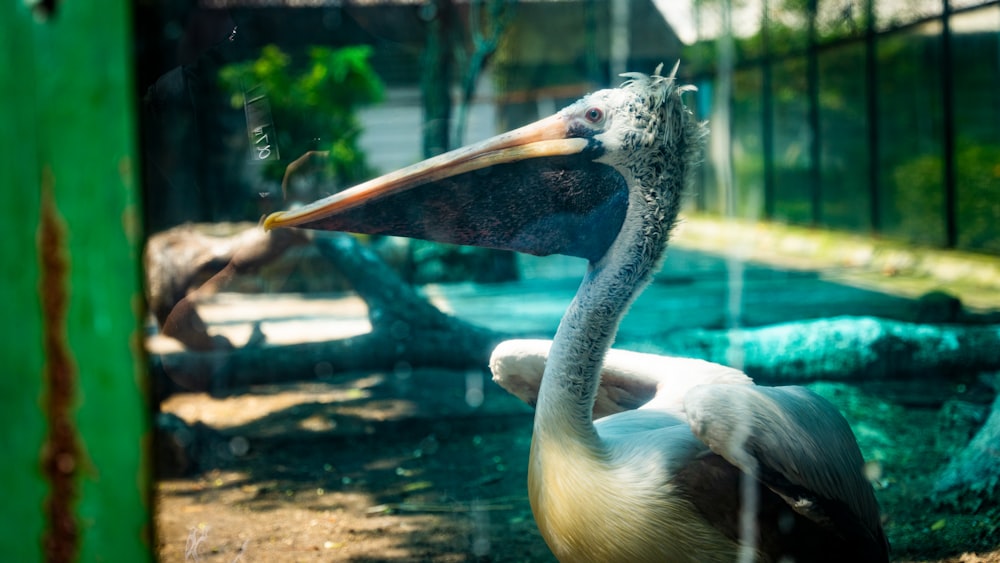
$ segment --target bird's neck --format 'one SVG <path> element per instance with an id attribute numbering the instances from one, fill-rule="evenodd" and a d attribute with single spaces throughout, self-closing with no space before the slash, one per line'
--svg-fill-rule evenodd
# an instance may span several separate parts
<path id="1" fill-rule="evenodd" d="M 554 338 L 541 383 L 535 417 L 535 438 L 554 437 L 562 441 L 577 438 L 586 443 L 596 443 L 597 436 L 593 426 L 592 412 L 600 380 L 600 371 L 606 353 L 613 343 L 620 321 L 633 301 L 648 283 L 664 252 L 669 229 L 676 215 L 676 206 L 670 202 L 665 210 L 662 205 L 632 195 L 629 213 L 621 232 L 605 256 L 599 262 L 591 264 L 572 302 L 563 317 Z"/>

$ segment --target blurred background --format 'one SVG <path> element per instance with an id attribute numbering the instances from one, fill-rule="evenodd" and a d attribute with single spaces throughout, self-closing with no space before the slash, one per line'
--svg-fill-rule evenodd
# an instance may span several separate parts
<path id="1" fill-rule="evenodd" d="M 340 174 L 348 184 L 367 171 L 386 172 L 425 156 L 515 127 L 554 111 L 588 91 L 616 84 L 621 71 L 651 72 L 658 64 L 682 61 L 681 77 L 700 88 L 692 103 L 713 125 L 713 140 L 703 180 L 692 203 L 698 211 L 877 235 L 923 245 L 997 254 L 997 203 L 1000 120 L 997 103 L 998 12 L 994 2 L 765 1 L 393 2 L 310 2 L 300 5 L 219 0 L 215 2 L 138 2 L 136 9 L 140 91 L 170 127 L 151 131 L 154 142 L 172 135 L 183 141 L 170 151 L 209 151 L 187 179 L 171 178 L 182 171 L 146 170 L 150 202 L 169 197 L 166 205 L 149 205 L 147 227 L 154 229 L 196 218 L 177 210 L 197 201 L 204 219 L 256 219 L 262 193 L 274 194 L 274 177 L 252 171 L 236 67 L 257 59 L 257 75 L 242 77 L 247 88 L 282 77 L 267 74 L 264 47 L 271 44 L 285 56 L 287 79 L 302 69 L 312 48 L 364 47 L 369 82 L 362 89 L 346 75 L 339 83 L 289 85 L 290 91 L 269 93 L 276 112 L 330 115 L 338 104 L 358 113 L 352 128 L 308 118 L 278 124 L 282 157 L 289 162 L 310 146 L 326 148 L 345 136 L 353 158 L 368 164 Z M 351 93 L 326 97 L 329 107 L 301 106 L 309 88 Z M 199 89 L 186 108 L 171 95 L 170 80 Z M 166 122 L 172 110 L 189 118 Z"/>

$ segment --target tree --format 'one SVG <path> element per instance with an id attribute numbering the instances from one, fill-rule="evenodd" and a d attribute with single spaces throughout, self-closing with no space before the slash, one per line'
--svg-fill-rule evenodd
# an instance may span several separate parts
<path id="1" fill-rule="evenodd" d="M 315 46 L 307 48 L 305 61 L 301 63 L 275 45 L 266 45 L 256 60 L 227 65 L 219 70 L 219 79 L 223 89 L 230 93 L 233 108 L 245 107 L 250 102 L 248 93 L 259 89 L 269 103 L 273 116 L 275 139 L 252 138 L 256 160 L 268 160 L 264 173 L 269 179 L 281 179 L 285 171 L 285 160 L 294 160 L 314 149 L 326 153 L 325 177 L 336 186 L 348 186 L 373 175 L 363 152 L 358 146 L 361 127 L 356 114 L 358 108 L 380 101 L 383 95 L 384 86 L 369 62 L 372 50 L 369 46 L 353 46 L 338 48 Z M 269 158 L 273 153 L 262 153 L 263 147 L 283 153 L 282 158 Z"/>
<path id="2" fill-rule="evenodd" d="M 452 0 L 433 0 L 423 7 L 423 14 L 428 21 L 426 47 L 424 52 L 423 69 L 421 85 L 423 96 L 424 115 L 423 136 L 423 156 L 428 158 L 447 151 L 450 147 L 449 128 L 451 113 L 450 91 L 452 78 L 452 64 L 450 53 L 452 46 L 449 38 L 450 30 L 454 20 L 454 4 Z"/>
<path id="3" fill-rule="evenodd" d="M 463 60 L 461 65 L 464 69 L 461 80 L 461 101 L 456 119 L 454 139 L 454 146 L 462 146 L 466 132 L 468 111 L 472 101 L 479 78 L 497 49 L 514 13 L 514 3 L 506 0 L 489 0 L 484 18 L 483 0 L 472 0 L 469 4 L 469 41 L 472 51 L 466 56 L 464 51 L 457 51 Z"/>
<path id="4" fill-rule="evenodd" d="M 495 52 L 513 16 L 515 3 L 508 0 L 471 0 L 468 5 L 468 24 L 462 27 L 454 0 L 435 0 L 425 5 L 423 14 L 428 22 L 422 83 L 425 116 L 424 133 L 424 157 L 430 157 L 463 144 L 467 120 L 468 108 L 472 101 L 480 77 Z M 451 89 L 456 67 L 460 69 L 461 100 L 455 120 L 454 135 L 450 133 L 452 110 Z"/>

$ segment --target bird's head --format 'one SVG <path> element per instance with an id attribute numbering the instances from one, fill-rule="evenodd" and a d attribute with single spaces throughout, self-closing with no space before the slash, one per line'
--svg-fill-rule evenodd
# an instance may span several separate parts
<path id="1" fill-rule="evenodd" d="M 682 93 L 695 90 L 693 86 L 678 85 L 675 78 L 677 66 L 669 76 L 660 76 L 661 65 L 653 75 L 630 73 L 624 75 L 628 80 L 619 88 L 598 91 L 583 98 L 560 112 L 571 123 L 570 132 L 581 137 L 592 137 L 602 153 L 597 160 L 620 169 L 624 173 L 647 175 L 636 163 L 645 161 L 689 165 L 699 157 L 703 139 L 707 131 L 704 124 L 698 122 L 681 100 Z"/>
<path id="2" fill-rule="evenodd" d="M 266 218 L 264 228 L 295 227 L 411 237 L 450 243 L 499 248 L 540 255 L 564 254 L 596 261 L 606 253 L 624 223 L 635 190 L 650 190 L 679 200 L 680 190 L 662 190 L 672 178 L 679 187 L 686 181 L 688 166 L 698 155 L 705 126 L 698 124 L 679 98 L 688 87 L 678 87 L 673 74 L 661 77 L 658 71 L 652 76 L 631 72 L 622 87 L 598 91 L 583 98 L 551 116 L 515 130 L 417 163 L 296 209 L 274 213 Z"/>

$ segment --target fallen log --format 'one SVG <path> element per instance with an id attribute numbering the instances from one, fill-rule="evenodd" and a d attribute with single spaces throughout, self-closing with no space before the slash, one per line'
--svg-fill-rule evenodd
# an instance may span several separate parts
<path id="1" fill-rule="evenodd" d="M 221 236 L 201 232 L 205 226 L 185 224 L 151 236 L 144 251 L 146 299 L 150 310 L 156 318 L 162 334 L 178 340 L 189 349 L 205 351 L 231 349 L 231 344 L 223 337 L 209 335 L 207 327 L 196 311 L 195 303 L 200 297 L 212 294 L 224 288 L 238 278 L 249 274 L 272 262 L 292 247 L 308 244 L 308 237 L 302 231 L 288 230 L 270 235 L 258 227 L 246 227 L 242 225 L 221 225 L 234 232 Z"/>
<path id="2" fill-rule="evenodd" d="M 346 339 L 279 346 L 267 345 L 262 337 L 252 337 L 248 345 L 237 349 L 191 350 L 151 355 L 151 362 L 156 394 L 159 399 L 177 390 L 204 391 L 220 394 L 248 385 L 308 380 L 350 371 L 407 370 L 417 367 L 468 368 L 484 369 L 494 346 L 508 336 L 474 325 L 442 312 L 400 279 L 396 273 L 371 251 L 348 235 L 332 233 L 316 235 L 314 242 L 320 253 L 333 264 L 366 303 L 372 328 L 371 332 Z"/>
<path id="3" fill-rule="evenodd" d="M 664 353 L 694 357 L 742 369 L 760 384 L 800 384 L 818 380 L 839 381 L 868 381 L 876 379 L 918 378 L 925 374 L 941 375 L 972 374 L 1000 369 L 1000 325 L 950 325 L 918 324 L 872 317 L 839 317 L 835 318 L 792 322 L 748 329 L 680 331 L 663 337 L 657 347 Z"/>
<path id="4" fill-rule="evenodd" d="M 324 254 L 336 254 L 369 306 L 373 332 L 346 339 L 281 346 L 253 345 L 234 350 L 173 352 L 154 356 L 154 371 L 191 390 L 220 392 L 249 384 L 295 381 L 347 371 L 426 367 L 461 369 L 483 369 L 494 345 L 513 335 L 495 333 L 441 312 L 406 285 L 384 282 L 392 272 L 369 253 L 352 250 L 337 252 L 336 245 L 352 243 L 321 242 Z M 921 325 L 867 317 L 841 317 L 730 331 L 683 331 L 664 338 L 655 348 L 661 352 L 740 367 L 761 384 L 801 384 L 819 380 L 850 382 L 964 375 L 1000 369 L 1000 326 Z"/>

